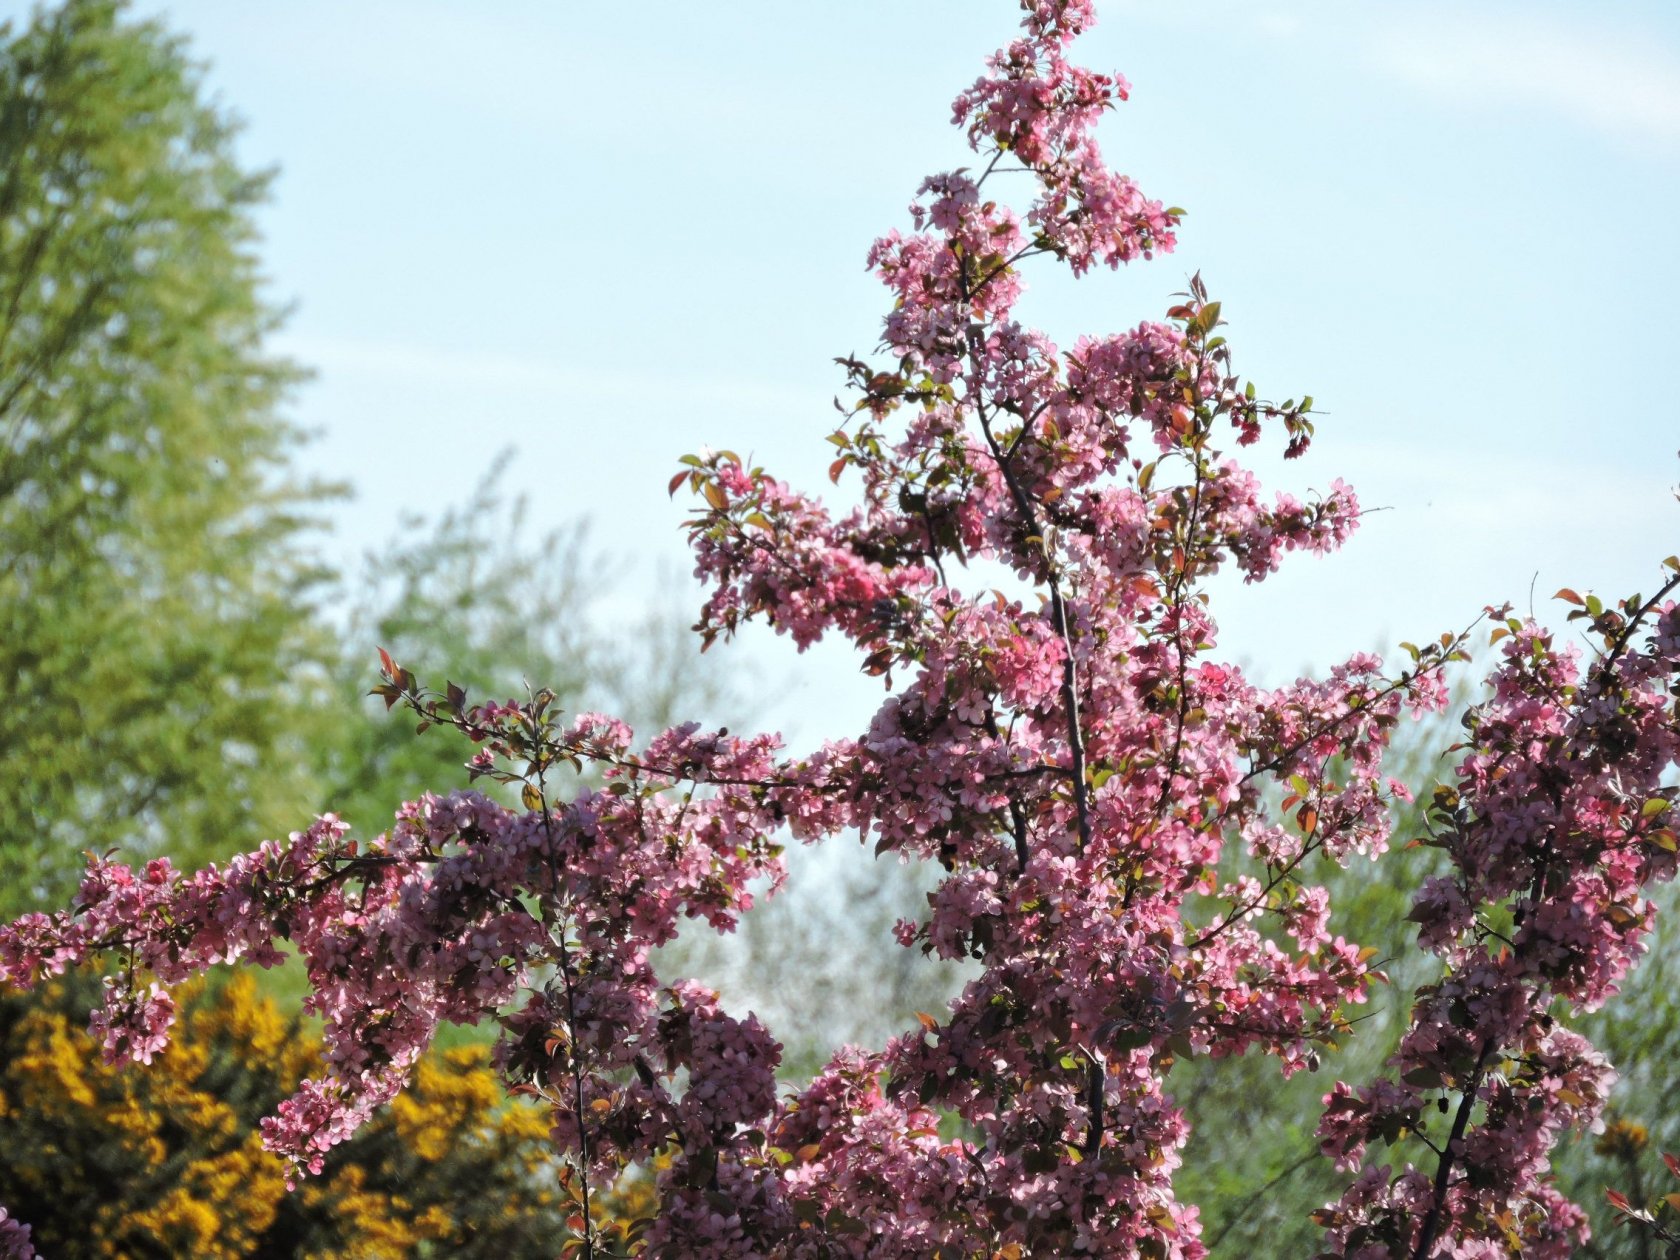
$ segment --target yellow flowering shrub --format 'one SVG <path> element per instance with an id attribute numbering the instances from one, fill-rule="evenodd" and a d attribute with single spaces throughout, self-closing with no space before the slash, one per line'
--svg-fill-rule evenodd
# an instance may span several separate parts
<path id="1" fill-rule="evenodd" d="M 199 988 L 187 999 L 171 1047 L 148 1068 L 107 1069 L 83 1027 L 98 981 L 74 976 L 31 993 L 0 996 L 0 1202 L 34 1228 L 33 1240 L 46 1256 L 163 1258 L 312 1257 L 363 1260 L 419 1256 L 553 1257 L 570 1237 L 565 1220 L 574 1209 L 556 1174 L 544 1112 L 520 1099 L 507 1099 L 482 1047 L 435 1052 L 422 1062 L 412 1087 L 351 1141 L 333 1150 L 323 1174 L 287 1194 L 281 1162 L 261 1149 L 257 1123 L 316 1066 L 319 1045 L 258 992 L 250 975 L 237 975 L 215 990 Z M 615 1213 L 634 1208 L 635 1188 L 627 1186 L 626 1201 L 610 1203 Z"/>

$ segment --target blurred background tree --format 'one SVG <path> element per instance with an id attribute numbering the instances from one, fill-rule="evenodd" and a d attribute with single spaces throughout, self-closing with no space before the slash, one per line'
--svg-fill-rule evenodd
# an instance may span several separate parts
<path id="1" fill-rule="evenodd" d="M 402 798 L 464 784 L 465 751 L 442 739 L 423 741 L 364 701 L 377 644 L 485 695 L 518 696 L 525 682 L 555 689 L 564 708 L 611 707 L 650 725 L 727 704 L 720 672 L 700 654 L 674 608 L 625 615 L 611 606 L 610 559 L 591 553 L 582 526 L 526 540 L 522 505 L 500 491 L 501 458 L 462 505 L 412 520 L 347 583 L 316 557 L 312 514 L 342 489 L 302 483 L 291 460 L 304 435 L 283 413 L 288 391 L 305 373 L 262 348 L 281 312 L 262 295 L 252 215 L 270 180 L 238 169 L 229 117 L 203 102 L 202 73 L 158 23 L 126 20 L 117 0 L 70 0 L 16 32 L 0 27 L 0 523 L 0 674 L 10 686 L 0 722 L 0 912 L 9 915 L 66 897 L 88 849 L 144 854 L 164 838 L 183 865 L 210 859 L 334 808 L 363 828 L 383 828 Z M 335 623 L 322 612 L 328 602 L 349 612 Z"/>
<path id="2" fill-rule="evenodd" d="M 730 1010 L 755 1011 L 785 1044 L 780 1075 L 790 1082 L 810 1080 L 841 1045 L 876 1046 L 916 1025 L 915 1012 L 940 1013 L 965 982 L 979 974 L 976 966 L 930 958 L 898 944 L 891 933 L 897 920 L 925 917 L 934 879 L 922 868 L 872 856 L 866 848 L 835 841 L 819 849 L 794 846 L 787 855 L 789 874 L 786 888 L 745 915 L 736 933 L 726 936 L 702 934 L 680 938 L 656 963 L 661 975 L 695 975 L 721 991 Z"/>
<path id="3" fill-rule="evenodd" d="M 251 213 L 269 183 L 233 161 L 229 118 L 203 102 L 201 77 L 178 41 L 152 23 L 120 22 L 114 0 L 73 0 L 17 29 L 0 29 L 0 676 L 8 686 L 0 723 L 0 913 L 64 898 L 85 851 L 119 844 L 142 852 L 163 838 L 191 860 L 306 817 L 313 792 L 306 749 L 333 648 L 312 607 L 324 577 L 305 544 L 309 518 L 331 491 L 298 482 L 288 461 L 301 436 L 281 407 L 300 370 L 261 345 L 281 314 L 262 293 Z"/>
<path id="4" fill-rule="evenodd" d="M 398 804 L 425 791 L 443 792 L 467 784 L 463 766 L 473 749 L 452 732 L 440 730 L 416 739 L 412 723 L 386 714 L 383 703 L 366 695 L 376 668 L 375 644 L 424 675 L 456 682 L 478 700 L 519 698 L 546 686 L 564 711 L 612 711 L 645 735 L 682 719 L 743 720 L 717 657 L 703 657 L 688 627 L 693 615 L 677 603 L 635 608 L 621 603 L 613 582 L 616 559 L 594 548 L 583 523 L 527 539 L 524 500 L 504 493 L 500 478 L 514 454 L 504 451 L 465 500 L 430 519 L 412 516 L 383 548 L 366 556 L 360 578 L 344 596 L 349 615 L 332 673 L 334 697 L 348 710 L 330 730 L 323 722 L 309 735 L 320 804 L 369 834 L 387 827 Z"/>

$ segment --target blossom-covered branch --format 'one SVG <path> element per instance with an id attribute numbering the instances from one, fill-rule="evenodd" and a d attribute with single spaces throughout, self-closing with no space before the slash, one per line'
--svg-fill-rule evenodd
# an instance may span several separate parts
<path id="1" fill-rule="evenodd" d="M 1602 644 L 1602 655 L 1582 672 L 1577 651 L 1531 623 L 1513 619 L 1493 632 L 1504 644 L 1490 699 L 1470 713 L 1456 785 L 1436 791 L 1430 842 L 1446 851 L 1452 870 L 1425 883 L 1411 910 L 1422 945 L 1445 960 L 1444 978 L 1420 991 L 1389 1077 L 1355 1090 L 1341 1083 L 1329 1097 L 1320 1131 L 1325 1150 L 1351 1169 L 1359 1166 L 1370 1142 L 1426 1133 L 1431 1111 L 1452 1116 L 1432 1170 L 1368 1165 L 1342 1201 L 1321 1213 L 1338 1256 L 1484 1256 L 1490 1236 L 1507 1241 L 1514 1255 L 1568 1257 L 1586 1237 L 1586 1215 L 1559 1195 L 1549 1182 L 1549 1154 L 1563 1131 L 1596 1126 L 1615 1075 L 1603 1057 L 1561 1019 L 1604 1003 L 1642 953 L 1654 910 L 1645 888 L 1674 874 L 1677 848 L 1670 774 L 1680 752 L 1675 686 L 1680 673 L 1680 609 L 1668 598 L 1680 583 L 1677 575 L 1650 601 L 1632 597 L 1611 613 L 1569 591 Z"/>

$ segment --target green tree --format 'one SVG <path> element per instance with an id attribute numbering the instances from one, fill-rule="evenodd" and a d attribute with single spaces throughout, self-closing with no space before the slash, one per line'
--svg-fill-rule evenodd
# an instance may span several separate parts
<path id="1" fill-rule="evenodd" d="M 296 483 L 288 460 L 301 435 L 281 410 L 300 370 L 263 348 L 281 313 L 262 293 L 252 215 L 268 183 L 234 161 L 230 119 L 205 102 L 200 70 L 157 24 L 126 19 L 117 0 L 72 0 L 21 27 L 0 26 L 0 674 L 9 692 L 0 719 L 0 913 L 63 896 L 84 849 L 144 849 L 166 837 L 172 852 L 189 861 L 306 818 L 312 796 L 305 739 L 333 652 L 310 604 L 322 578 L 307 546 L 308 518 L 329 491 Z"/>

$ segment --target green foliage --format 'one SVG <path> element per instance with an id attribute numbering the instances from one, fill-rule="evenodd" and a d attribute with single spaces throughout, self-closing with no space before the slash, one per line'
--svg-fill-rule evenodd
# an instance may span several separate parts
<path id="1" fill-rule="evenodd" d="M 1580 1136 L 1564 1144 L 1556 1158 L 1560 1188 L 1588 1211 L 1594 1222 L 1594 1240 L 1582 1254 L 1589 1260 L 1653 1260 L 1667 1253 L 1643 1227 L 1612 1228 L 1616 1217 L 1606 1201 L 1605 1187 L 1619 1187 L 1637 1206 L 1662 1208 L 1666 1197 L 1679 1189 L 1660 1158 L 1663 1152 L 1680 1152 L 1680 1109 L 1674 1105 L 1673 1066 L 1680 1057 L 1680 889 L 1671 884 L 1653 893 L 1658 913 L 1648 952 L 1614 1000 L 1579 1023 L 1579 1030 L 1604 1050 L 1619 1072 L 1605 1133 L 1597 1136 Z M 1671 1205 L 1666 1220 L 1672 1226 L 1679 1203 Z"/>
<path id="2" fill-rule="evenodd" d="M 465 688 L 475 700 L 524 698 L 537 687 L 550 689 L 560 710 L 621 712 L 647 734 L 671 723 L 735 707 L 715 659 L 701 656 L 684 616 L 671 606 L 616 616 L 612 558 L 591 550 L 587 530 L 580 525 L 550 532 L 530 542 L 524 535 L 525 502 L 503 491 L 501 479 L 512 455 L 502 455 L 467 500 L 430 521 L 414 516 L 385 548 L 368 556 L 333 675 L 334 695 L 345 711 L 342 722 L 317 724 L 313 749 L 323 809 L 331 809 L 364 833 L 388 827 L 395 805 L 420 793 L 468 785 L 463 766 L 473 747 L 442 728 L 416 738 L 413 723 L 367 694 L 377 671 L 376 648 Z"/>
<path id="3" fill-rule="evenodd" d="M 0 724 L 0 914 L 62 899 L 86 849 L 145 848 L 166 837 L 173 855 L 189 861 L 305 817 L 311 800 L 304 745 L 331 648 L 308 604 L 322 577 L 303 545 L 306 521 L 327 491 L 288 484 L 288 459 L 300 436 L 279 410 L 300 372 L 261 348 L 279 313 L 261 294 L 251 215 L 267 184 L 235 164 L 228 118 L 203 103 L 199 71 L 155 24 L 125 21 L 115 0 L 74 0 L 16 30 L 0 27 L 0 674 L 9 689 Z"/>
<path id="4" fill-rule="evenodd" d="M 1431 979 L 1429 959 L 1418 956 L 1404 917 L 1417 882 L 1434 871 L 1435 851 L 1420 849 L 1385 857 L 1395 875 L 1384 882 L 1369 881 L 1358 865 L 1328 880 L 1337 911 L 1333 931 L 1381 946 L 1385 956 L 1408 961 L 1386 967 L 1392 984 L 1377 992 L 1349 1042 L 1318 1071 L 1282 1081 L 1273 1062 L 1263 1059 L 1185 1064 L 1172 1080 L 1196 1127 L 1177 1181 L 1186 1197 L 1201 1203 L 1212 1257 L 1312 1255 L 1322 1238 L 1309 1213 L 1340 1196 L 1345 1182 L 1318 1153 L 1314 1135 L 1323 1096 L 1335 1080 L 1368 1081 L 1398 1043 L 1416 986 Z M 1680 1118 L 1667 1077 L 1680 1049 L 1680 920 L 1674 886 L 1658 891 L 1659 918 L 1651 949 L 1616 1000 L 1578 1025 L 1621 1072 L 1606 1133 L 1567 1138 L 1554 1157 L 1559 1188 L 1592 1216 L 1595 1237 L 1581 1253 L 1583 1260 L 1654 1260 L 1664 1252 L 1642 1230 L 1615 1226 L 1603 1188 L 1620 1187 L 1639 1205 L 1659 1204 L 1674 1188 L 1659 1153 L 1680 1150 Z M 1413 1139 L 1372 1153 L 1384 1162 L 1433 1168 L 1433 1154 Z M 1421 743 L 1439 746 L 1441 731 L 1425 729 Z"/>

